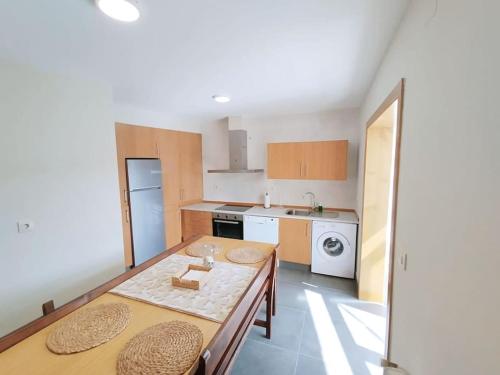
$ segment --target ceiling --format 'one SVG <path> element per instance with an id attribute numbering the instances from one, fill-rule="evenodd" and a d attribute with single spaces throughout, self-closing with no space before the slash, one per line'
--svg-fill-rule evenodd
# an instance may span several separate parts
<path id="1" fill-rule="evenodd" d="M 359 106 L 409 1 L 406 0 L 140 0 L 141 19 L 133 24 L 121 23 L 108 18 L 95 7 L 93 0 L 0 0 L 0 57 L 34 65 L 47 70 L 76 74 L 107 81 L 112 85 L 115 104 L 178 115 L 212 116 L 298 113 Z M 215 94 L 227 94 L 233 98 L 229 104 L 216 104 L 210 97 Z"/>

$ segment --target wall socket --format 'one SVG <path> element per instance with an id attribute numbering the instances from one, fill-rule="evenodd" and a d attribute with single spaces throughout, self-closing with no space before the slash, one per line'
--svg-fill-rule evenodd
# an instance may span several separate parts
<path id="1" fill-rule="evenodd" d="M 18 233 L 23 233 L 30 232 L 33 230 L 34 226 L 34 222 L 30 220 L 22 219 L 17 222 Z"/>

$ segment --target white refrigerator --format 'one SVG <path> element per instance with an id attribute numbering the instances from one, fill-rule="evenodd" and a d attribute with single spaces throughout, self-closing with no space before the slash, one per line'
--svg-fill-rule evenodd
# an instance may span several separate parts
<path id="1" fill-rule="evenodd" d="M 156 159 L 127 159 L 127 176 L 130 212 L 130 219 L 132 239 L 132 246 L 134 265 L 135 267 L 157 255 L 165 250 L 165 237 L 164 212 L 162 186 L 162 173 L 160 160 Z"/>

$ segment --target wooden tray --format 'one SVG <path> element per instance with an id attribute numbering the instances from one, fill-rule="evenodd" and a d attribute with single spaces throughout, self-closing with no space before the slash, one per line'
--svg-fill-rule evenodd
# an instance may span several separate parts
<path id="1" fill-rule="evenodd" d="M 210 278 L 212 274 L 211 272 L 211 268 L 206 266 L 201 265 L 189 264 L 187 267 L 180 271 L 174 276 L 172 276 L 172 285 L 176 287 L 180 287 L 198 290 L 203 287 Z M 182 279 L 189 271 L 201 271 L 206 273 L 201 279 L 197 280 Z"/>

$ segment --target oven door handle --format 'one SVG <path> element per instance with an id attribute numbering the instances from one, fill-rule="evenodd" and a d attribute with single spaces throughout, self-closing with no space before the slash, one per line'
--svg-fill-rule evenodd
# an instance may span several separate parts
<path id="1" fill-rule="evenodd" d="M 237 225 L 241 223 L 241 222 L 236 221 L 232 221 L 220 220 L 214 219 L 213 222 L 218 223 L 229 224 L 233 224 Z"/>

